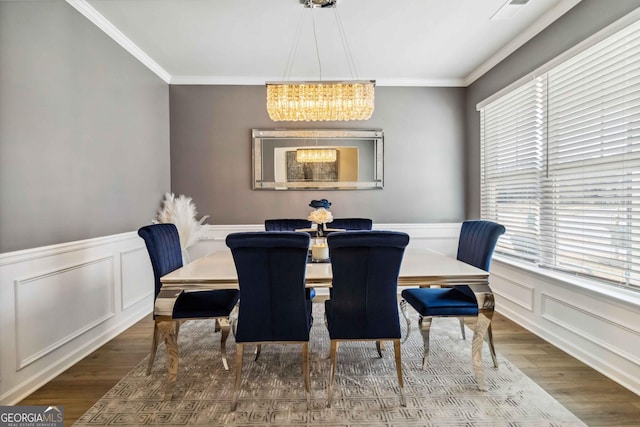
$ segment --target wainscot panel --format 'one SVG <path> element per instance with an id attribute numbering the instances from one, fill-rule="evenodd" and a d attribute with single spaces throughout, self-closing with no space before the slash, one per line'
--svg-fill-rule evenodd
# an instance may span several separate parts
<path id="1" fill-rule="evenodd" d="M 153 302 L 153 274 L 143 241 L 133 232 L 111 236 L 0 254 L 0 401 L 1 405 L 14 404 L 141 319 L 151 313 Z"/>
<path id="2" fill-rule="evenodd" d="M 122 296 L 121 301 L 121 310 L 124 311 L 144 300 L 149 297 L 150 291 L 149 278 L 153 278 L 153 272 L 146 247 L 145 246 L 122 252 L 121 255 L 121 292 Z"/>
<path id="3" fill-rule="evenodd" d="M 114 289 L 113 272 L 113 258 L 109 256 L 101 259 L 91 260 L 55 271 L 38 274 L 15 281 L 15 327 L 17 368 L 21 369 L 38 359 L 63 346 L 73 339 L 108 319 L 114 315 L 113 293 Z M 65 306 L 73 311 L 62 310 Z"/>
<path id="4" fill-rule="evenodd" d="M 634 392 L 640 395 L 640 359 L 637 350 L 640 339 L 640 293 L 628 290 L 591 282 L 587 280 L 534 269 L 499 258 L 494 258 L 491 269 L 491 285 L 496 298 L 496 311 L 502 314 Z"/>

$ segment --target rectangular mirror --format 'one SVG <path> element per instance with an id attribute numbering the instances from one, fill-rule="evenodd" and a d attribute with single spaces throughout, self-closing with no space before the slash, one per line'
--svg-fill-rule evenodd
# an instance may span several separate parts
<path id="1" fill-rule="evenodd" d="M 253 189 L 281 190 L 350 189 L 383 189 L 383 133 L 382 129 L 306 130 L 278 130 L 252 129 Z"/>

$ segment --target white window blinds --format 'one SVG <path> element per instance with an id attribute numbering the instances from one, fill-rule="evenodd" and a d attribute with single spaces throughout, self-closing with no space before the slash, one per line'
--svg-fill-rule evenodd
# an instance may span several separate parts
<path id="1" fill-rule="evenodd" d="M 539 261 L 539 226 L 541 191 L 542 151 L 543 136 L 541 131 L 544 113 L 542 102 L 544 89 L 543 80 L 539 79 L 530 82 L 484 108 L 481 112 L 482 167 L 481 172 L 481 213 L 483 218 L 490 218 L 504 225 L 509 233 L 498 241 L 496 252 L 518 257 L 534 262 Z"/>
<path id="2" fill-rule="evenodd" d="M 548 72 L 548 175 L 544 187 L 546 195 L 544 209 L 550 214 L 543 227 L 542 244 L 549 248 L 549 255 L 543 261 L 546 266 L 594 276 L 624 284 L 639 285 L 640 257 L 640 32 L 636 24 L 608 38 L 563 64 Z"/>
<path id="3" fill-rule="evenodd" d="M 499 242 L 496 252 L 526 260 L 544 267 L 595 277 L 604 281 L 640 289 L 640 23 L 636 22 L 481 109 L 482 167 L 482 217 L 500 222 L 507 228 L 507 232 Z"/>

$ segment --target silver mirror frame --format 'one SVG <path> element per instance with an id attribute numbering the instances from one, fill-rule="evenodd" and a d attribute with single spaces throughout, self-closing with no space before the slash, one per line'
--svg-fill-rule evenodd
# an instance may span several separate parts
<path id="1" fill-rule="evenodd" d="M 257 190 L 348 190 L 383 189 L 384 183 L 384 134 L 383 129 L 252 129 L 252 189 Z M 285 139 L 290 141 L 313 139 L 320 142 L 324 145 L 332 145 L 332 141 L 344 141 L 352 140 L 357 141 L 370 140 L 373 147 L 374 154 L 372 164 L 367 166 L 370 170 L 373 179 L 364 181 L 330 181 L 298 182 L 276 181 L 275 174 L 273 180 L 265 180 L 266 168 L 275 166 L 264 164 L 266 157 L 264 151 L 266 142 L 274 139 Z M 301 146 L 305 145 L 301 141 Z"/>

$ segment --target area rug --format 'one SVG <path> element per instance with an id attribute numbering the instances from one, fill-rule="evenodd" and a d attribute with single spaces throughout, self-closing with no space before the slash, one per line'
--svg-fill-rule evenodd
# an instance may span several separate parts
<path id="1" fill-rule="evenodd" d="M 422 337 L 415 327 L 402 347 L 402 361 L 407 407 L 400 406 L 392 345 L 387 345 L 382 358 L 378 357 L 374 343 L 344 343 L 339 348 L 332 406 L 326 407 L 329 372 L 329 337 L 323 322 L 323 306 L 314 303 L 314 321 L 310 341 L 312 406 L 307 411 L 301 368 L 301 354 L 299 345 L 265 345 L 258 361 L 254 361 L 249 346 L 245 350 L 242 387 L 237 411 L 230 412 L 235 368 L 224 371 L 219 353 L 219 334 L 214 334 L 212 320 L 189 321 L 181 327 L 179 339 L 180 365 L 177 384 L 172 401 L 164 401 L 166 356 L 164 345 L 160 346 L 151 376 L 145 376 L 147 360 L 143 361 L 126 376 L 77 421 L 76 426 L 133 426 L 152 425 L 175 426 L 189 425 L 214 426 L 533 426 L 585 426 L 582 422 L 503 357 L 498 354 L 499 368 L 494 368 L 487 348 L 482 350 L 488 391 L 478 391 L 472 367 L 470 338 L 462 341 L 457 319 L 434 319 L 431 331 L 431 352 L 428 370 L 421 370 Z M 231 365 L 235 360 L 235 344 L 231 335 L 226 347 Z"/>

